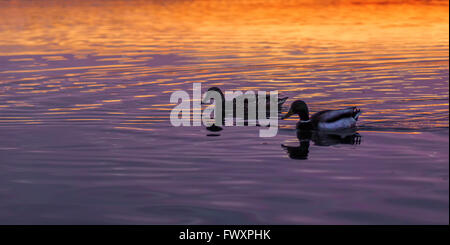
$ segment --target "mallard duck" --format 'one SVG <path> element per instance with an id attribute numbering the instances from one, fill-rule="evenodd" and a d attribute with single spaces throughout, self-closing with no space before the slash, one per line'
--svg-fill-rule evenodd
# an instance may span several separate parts
<path id="1" fill-rule="evenodd" d="M 351 128 L 355 127 L 359 116 L 362 114 L 359 108 L 353 107 L 337 110 L 326 110 L 318 112 L 311 116 L 311 119 L 309 116 L 309 112 L 308 107 L 305 102 L 301 100 L 297 100 L 292 103 L 290 109 L 286 115 L 281 118 L 284 119 L 290 117 L 291 115 L 298 114 L 301 120 L 297 124 L 297 129 L 320 130 L 339 130 Z"/>

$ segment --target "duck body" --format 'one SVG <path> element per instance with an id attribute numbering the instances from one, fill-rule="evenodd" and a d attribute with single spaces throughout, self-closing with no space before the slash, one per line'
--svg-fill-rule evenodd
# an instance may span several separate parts
<path id="1" fill-rule="evenodd" d="M 361 111 L 355 107 L 351 107 L 343 109 L 337 110 L 326 110 L 318 112 L 309 117 L 309 111 L 306 103 L 300 100 L 296 100 L 298 101 L 293 102 L 289 111 L 283 118 L 283 119 L 295 114 L 299 114 L 300 120 L 297 124 L 297 129 L 310 130 L 331 131 L 347 129 L 356 127 L 357 120 L 361 114 Z"/>
<path id="2" fill-rule="evenodd" d="M 248 120 L 249 115 L 249 111 L 252 109 L 256 110 L 256 115 L 253 115 L 257 118 L 259 118 L 259 103 L 258 96 L 252 97 L 246 97 L 245 95 L 241 95 L 233 98 L 233 100 L 225 100 L 225 96 L 223 92 L 217 87 L 212 87 L 208 89 L 208 92 L 212 91 L 217 92 L 220 96 L 222 102 L 220 107 L 217 108 L 223 119 L 227 117 L 231 117 L 235 118 L 239 117 L 243 117 L 244 120 Z M 265 109 L 266 117 L 270 117 L 270 113 L 276 109 L 278 109 L 278 112 L 281 112 L 282 105 L 283 105 L 289 97 L 278 98 L 277 101 L 273 101 L 277 98 L 271 96 L 267 93 L 265 100 Z M 276 102 L 278 108 L 272 108 L 271 102 Z M 238 101 L 242 101 L 242 108 L 238 108 Z M 238 114 L 238 109 L 243 109 L 242 114 Z"/>
<path id="3" fill-rule="evenodd" d="M 243 101 L 244 105 L 244 109 L 247 109 L 249 106 L 249 104 L 255 104 L 257 108 L 259 103 L 258 97 L 259 98 L 258 96 L 251 98 L 249 98 L 245 97 L 245 95 L 241 95 L 236 97 L 232 100 L 233 106 L 236 106 L 238 100 L 239 101 Z M 224 93 L 217 87 L 212 87 L 208 89 L 208 93 L 210 91 L 214 91 L 218 93 L 222 99 L 222 105 L 224 108 L 226 102 Z M 266 111 L 270 110 L 270 103 L 272 99 L 275 99 L 268 94 L 267 93 L 265 102 L 266 104 Z M 284 97 L 282 98 L 278 98 L 277 102 L 278 108 L 282 108 L 280 107 L 285 103 L 288 98 L 289 97 Z"/>
<path id="4" fill-rule="evenodd" d="M 313 115 L 310 120 L 312 125 L 313 129 L 320 130 L 340 130 L 345 129 L 352 128 L 356 127 L 356 123 L 360 114 L 361 114 L 360 110 L 355 107 L 343 109 L 337 110 L 329 110 L 321 111 Z"/>
<path id="5" fill-rule="evenodd" d="M 216 106 L 215 111 L 215 116 L 220 115 L 216 119 L 216 124 L 212 125 L 212 127 L 206 128 L 210 131 L 219 131 L 223 129 L 218 126 L 225 125 L 225 118 L 242 118 L 244 121 L 244 126 L 249 125 L 249 120 L 251 120 L 259 118 L 260 108 L 258 96 L 251 97 L 253 96 L 246 97 L 245 95 L 241 95 L 233 98 L 233 100 L 226 100 L 224 94 L 219 87 L 212 87 L 208 89 L 208 92 L 216 92 L 219 96 L 219 98 L 215 97 L 213 98 L 220 100 L 220 106 Z M 267 94 L 265 98 L 265 113 L 267 118 L 271 117 L 271 112 L 275 112 L 275 109 L 278 109 L 276 113 L 280 113 L 282 106 L 286 101 L 289 97 L 278 98 L 278 101 L 273 101 L 277 98 Z M 271 101 L 277 103 L 278 107 L 273 108 Z M 209 103 L 202 100 L 202 104 Z M 242 106 L 239 109 L 238 106 Z M 243 104 L 237 102 L 239 101 Z M 256 111 L 252 110 L 255 109 Z M 255 116 L 254 111 L 256 114 Z"/>

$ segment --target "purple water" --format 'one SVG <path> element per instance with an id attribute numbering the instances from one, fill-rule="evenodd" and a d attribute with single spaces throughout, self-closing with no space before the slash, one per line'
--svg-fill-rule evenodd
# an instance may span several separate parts
<path id="1" fill-rule="evenodd" d="M 448 100 L 449 88 L 448 1 L 394 3 L 353 4 L 349 1 L 321 4 L 309 1 L 245 1 L 241 2 L 219 1 L 93 1 L 81 3 L 74 1 L 3 1 L 0 10 L 0 224 L 449 224 L 449 155 Z M 191 91 L 193 82 L 201 82 L 203 90 L 216 85 L 224 90 L 277 90 L 288 99 L 286 106 L 298 99 L 306 100 L 312 112 L 356 105 L 364 111 L 359 122 L 358 137 L 315 134 L 300 143 L 295 128 L 296 118 L 281 121 L 277 137 L 259 138 L 260 127 L 226 127 L 215 137 L 204 127 L 172 127 L 169 118 L 171 109 L 170 94 L 177 90 Z"/>

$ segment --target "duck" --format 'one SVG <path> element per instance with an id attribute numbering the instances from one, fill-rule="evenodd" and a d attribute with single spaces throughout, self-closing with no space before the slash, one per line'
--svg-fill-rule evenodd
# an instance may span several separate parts
<path id="1" fill-rule="evenodd" d="M 314 114 L 310 118 L 309 114 L 309 110 L 307 104 L 301 100 L 297 100 L 292 103 L 288 112 L 280 119 L 285 119 L 295 114 L 299 115 L 300 120 L 297 124 L 297 129 L 331 131 L 348 129 L 356 127 L 356 123 L 358 119 L 361 114 L 361 110 L 356 107 L 350 107 L 342 109 L 336 110 L 326 110 L 320 111 Z"/>
<path id="2" fill-rule="evenodd" d="M 225 110 L 227 109 L 226 104 L 228 103 L 232 103 L 232 117 L 238 117 L 237 108 L 237 101 L 242 99 L 244 104 L 243 106 L 244 111 L 243 112 L 244 126 L 248 126 L 248 122 L 249 112 L 249 103 L 256 103 L 256 118 L 258 118 L 258 96 L 256 96 L 254 100 L 250 99 L 251 100 L 241 97 L 245 95 L 235 97 L 232 101 L 226 101 L 225 96 L 221 89 L 217 87 L 212 87 L 207 90 L 208 92 L 213 91 L 217 92 L 220 96 L 223 103 L 221 103 L 221 107 L 217 108 L 218 112 L 221 117 L 216 118 L 216 123 L 207 128 L 208 131 L 217 132 L 222 130 L 221 126 L 225 124 L 225 119 L 227 115 L 231 116 L 231 112 Z M 266 94 L 266 116 L 270 117 L 271 108 L 270 104 L 272 98 L 271 98 L 270 94 Z M 281 112 L 282 105 L 287 101 L 288 97 L 284 97 L 282 98 L 278 98 L 277 104 L 278 106 L 278 113 Z M 206 104 L 206 102 L 202 100 L 201 104 Z"/>

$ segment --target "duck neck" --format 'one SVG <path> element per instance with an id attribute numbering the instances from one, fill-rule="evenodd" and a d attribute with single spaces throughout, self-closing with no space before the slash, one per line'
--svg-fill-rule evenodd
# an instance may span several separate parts
<path id="1" fill-rule="evenodd" d="M 222 106 L 225 106 L 225 97 L 222 91 L 220 90 L 217 92 L 220 94 L 222 102 Z"/>
<path id="2" fill-rule="evenodd" d="M 303 108 L 302 109 L 298 114 L 300 118 L 301 121 L 309 121 L 309 112 L 307 107 Z"/>
<path id="3" fill-rule="evenodd" d="M 307 131 L 312 130 L 314 129 L 314 125 L 310 122 L 312 121 L 304 121 L 302 120 L 297 123 L 297 129 L 303 130 Z"/>

